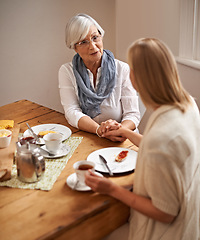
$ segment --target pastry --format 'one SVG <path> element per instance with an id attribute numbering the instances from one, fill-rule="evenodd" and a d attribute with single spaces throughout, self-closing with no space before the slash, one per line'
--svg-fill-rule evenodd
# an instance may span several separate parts
<path id="1" fill-rule="evenodd" d="M 14 120 L 0 120 L 0 129 L 9 129 L 13 128 L 14 124 Z"/>
<path id="2" fill-rule="evenodd" d="M 44 136 L 45 135 L 49 133 L 57 133 L 54 131 L 50 130 L 48 131 L 41 131 L 38 133 L 38 137 L 39 137 L 43 138 Z"/>
<path id="3" fill-rule="evenodd" d="M 125 160 L 126 156 L 127 158 L 128 152 L 129 151 L 121 151 L 117 156 L 115 159 L 115 161 L 120 162 L 124 160 Z"/>

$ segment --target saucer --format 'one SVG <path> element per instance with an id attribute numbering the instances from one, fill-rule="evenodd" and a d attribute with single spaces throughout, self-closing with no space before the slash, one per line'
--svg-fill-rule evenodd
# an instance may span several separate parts
<path id="1" fill-rule="evenodd" d="M 76 185 L 77 179 L 76 173 L 74 173 L 69 176 L 68 177 L 66 180 L 67 185 L 72 189 L 74 190 L 81 191 L 90 191 L 91 189 L 90 187 L 84 184 L 81 184 L 79 183 Z M 97 172 L 94 173 L 97 174 L 99 176 L 103 177 L 103 175 Z M 75 184 L 76 186 L 75 188 L 74 189 Z"/>
<path id="2" fill-rule="evenodd" d="M 42 152 L 41 154 L 46 158 L 58 158 L 66 155 L 70 152 L 71 148 L 66 144 L 62 143 L 61 146 L 60 151 L 59 149 L 58 153 L 53 156 L 48 155 L 48 153 Z M 44 146 L 40 147 L 43 149 L 48 151 L 46 148 L 45 144 Z"/>

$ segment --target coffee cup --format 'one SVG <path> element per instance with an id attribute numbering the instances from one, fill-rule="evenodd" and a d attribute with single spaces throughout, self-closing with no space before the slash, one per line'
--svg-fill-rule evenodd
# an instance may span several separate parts
<path id="1" fill-rule="evenodd" d="M 49 152 L 53 154 L 57 154 L 61 147 L 62 139 L 62 135 L 58 133 L 50 133 L 46 134 L 43 138 L 45 142 L 46 147 Z"/>
<path id="2" fill-rule="evenodd" d="M 95 169 L 95 163 L 90 161 L 84 160 L 80 161 L 79 161 L 75 163 L 74 163 L 73 167 L 75 171 L 77 177 L 77 181 L 78 180 L 80 184 L 85 185 L 85 175 L 88 171 L 89 169 L 93 171 L 94 173 Z"/>

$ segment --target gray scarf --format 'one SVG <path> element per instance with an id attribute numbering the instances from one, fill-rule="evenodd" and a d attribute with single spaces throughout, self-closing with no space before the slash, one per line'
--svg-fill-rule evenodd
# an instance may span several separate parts
<path id="1" fill-rule="evenodd" d="M 91 85 L 91 84 L 87 70 L 85 65 L 82 59 L 79 54 L 76 54 L 73 58 L 72 62 L 73 66 L 73 70 L 76 80 L 78 88 L 79 103 L 83 113 L 86 114 L 92 118 L 93 118 L 100 114 L 101 113 L 100 109 L 100 105 L 104 99 L 108 98 L 112 91 L 115 85 L 116 69 L 114 58 L 114 55 L 108 50 L 104 50 L 102 58 L 101 67 L 101 74 L 97 88 L 96 93 Z"/>

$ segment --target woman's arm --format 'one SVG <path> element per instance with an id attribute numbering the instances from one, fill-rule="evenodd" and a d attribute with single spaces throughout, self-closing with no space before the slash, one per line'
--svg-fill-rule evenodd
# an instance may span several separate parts
<path id="1" fill-rule="evenodd" d="M 96 131 L 99 125 L 98 123 L 97 123 L 88 116 L 84 116 L 80 118 L 78 122 L 78 128 L 81 130 L 86 131 L 91 133 L 95 133 L 96 135 Z"/>
<path id="2" fill-rule="evenodd" d="M 61 103 L 64 109 L 65 115 L 66 118 L 70 125 L 74 127 L 78 128 L 78 122 L 83 116 L 87 116 L 83 113 L 81 107 L 80 109 L 79 101 L 77 95 L 76 79 L 73 73 L 72 65 L 71 63 L 67 63 L 67 64 L 61 66 L 59 70 L 59 86 Z"/>
<path id="3" fill-rule="evenodd" d="M 153 206 L 151 199 L 138 195 L 135 194 L 117 185 L 113 184 L 112 190 L 110 191 L 109 195 L 121 201 L 132 208 L 145 215 L 158 221 L 164 222 L 165 223 L 169 223 L 173 221 L 175 217 L 176 216 L 173 216 L 164 212 Z"/>
<path id="4" fill-rule="evenodd" d="M 122 126 L 132 130 L 135 130 L 136 128 L 136 126 L 134 122 L 130 120 L 123 120 L 121 124 L 122 124 Z"/>
<path id="5" fill-rule="evenodd" d="M 116 136 L 120 136 L 126 139 L 127 138 L 135 145 L 139 147 L 141 141 L 143 136 L 142 135 L 131 130 L 123 126 L 122 126 L 116 130 L 109 131 L 102 134 L 102 137 L 109 137 Z"/>
<path id="6" fill-rule="evenodd" d="M 145 215 L 158 221 L 160 221 L 166 223 L 170 223 L 174 220 L 175 216 L 173 216 L 162 211 L 153 206 L 151 199 L 141 196 L 135 194 L 113 183 L 113 182 L 106 178 L 97 176 L 96 174 L 91 171 L 89 171 L 89 172 L 86 176 L 86 181 L 85 181 L 88 186 L 90 186 L 93 191 L 98 192 L 102 194 L 106 194 L 115 198 L 119 200 L 127 205 L 133 209 Z"/>

